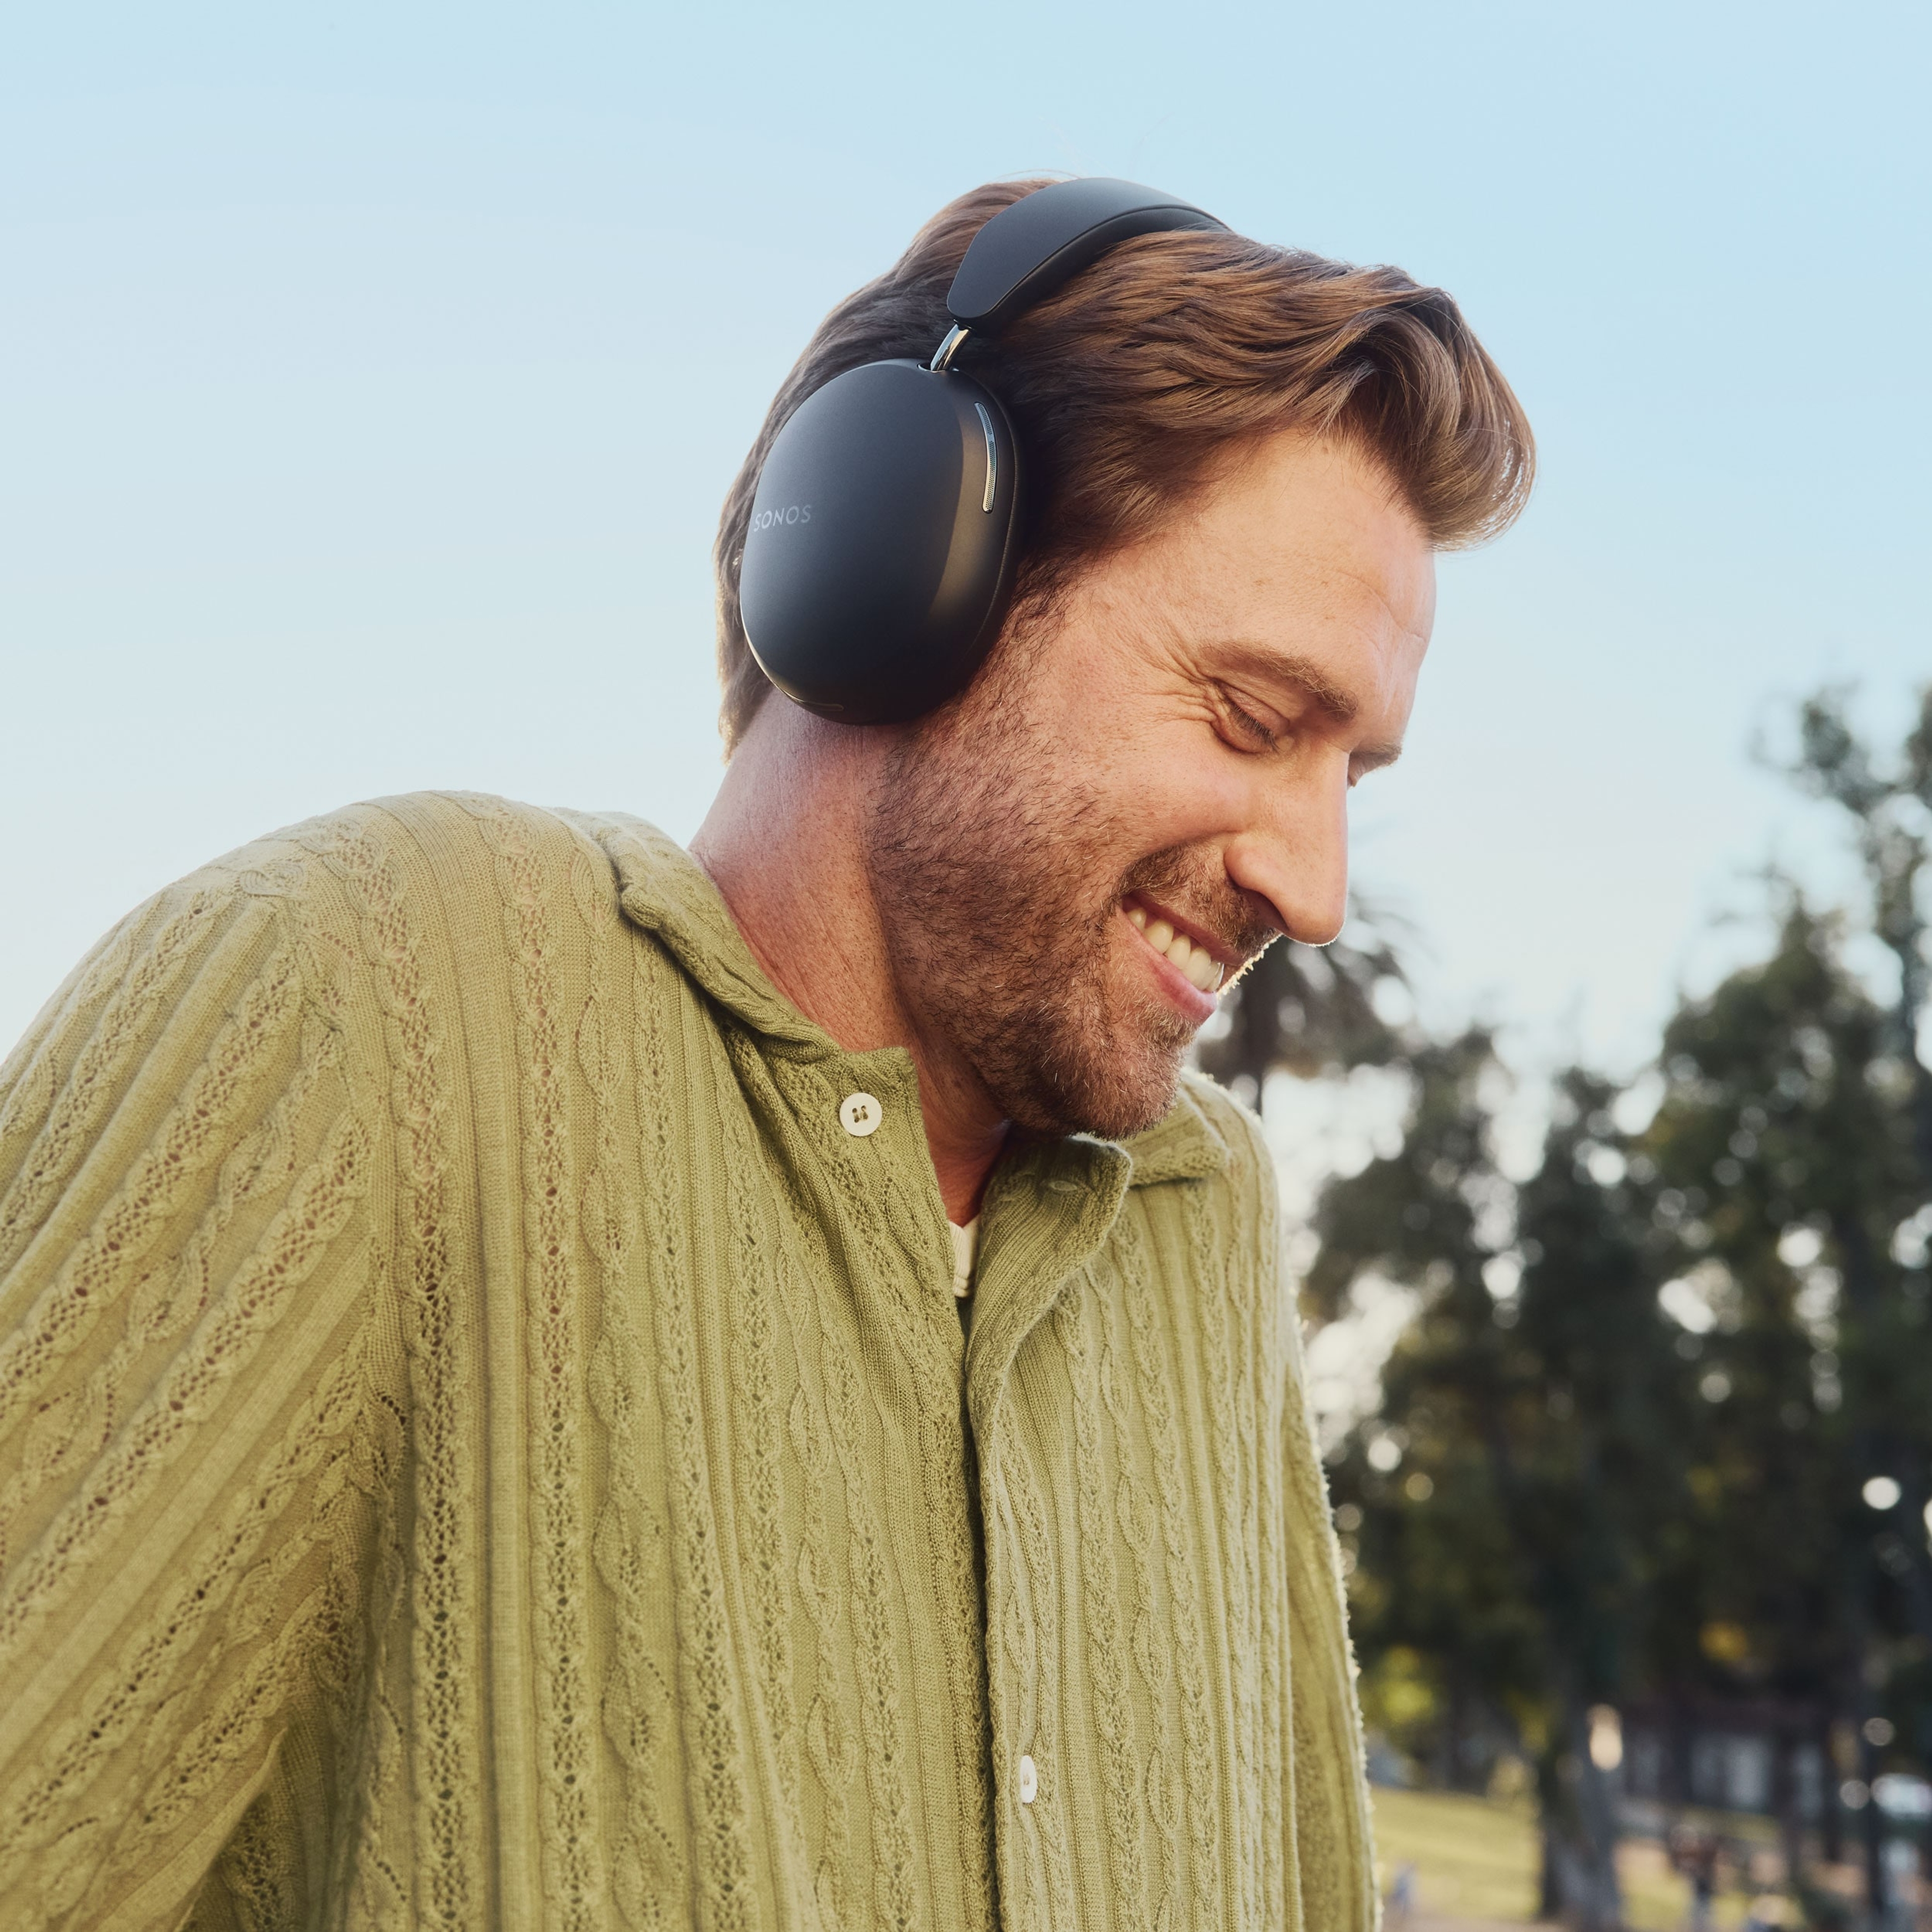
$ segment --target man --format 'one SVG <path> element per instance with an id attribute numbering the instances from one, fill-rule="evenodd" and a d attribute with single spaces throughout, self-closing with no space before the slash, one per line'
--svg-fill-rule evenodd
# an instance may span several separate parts
<path id="1" fill-rule="evenodd" d="M 8 1064 L 0 1097 L 0 1886 L 10 1926 L 1366 1928 L 1375 1904 L 1342 1606 L 1258 1125 L 1180 1061 L 1225 982 L 1276 934 L 1322 944 L 1342 920 L 1347 789 L 1400 746 L 1432 619 L 1432 552 L 1507 522 L 1528 488 L 1532 446 L 1520 409 L 1445 295 L 1214 232 L 1146 235 L 1115 248 L 977 354 L 1027 448 L 1034 496 L 1017 594 L 988 662 L 961 695 L 907 725 L 828 724 L 770 693 L 747 649 L 736 592 L 752 491 L 772 438 L 802 398 L 857 363 L 930 353 L 968 242 L 1024 182 L 965 196 L 819 329 L 728 502 L 718 549 L 728 772 L 691 856 L 636 820 L 439 796 L 359 806 L 260 842 L 164 892 L 117 928 L 56 997 Z"/>

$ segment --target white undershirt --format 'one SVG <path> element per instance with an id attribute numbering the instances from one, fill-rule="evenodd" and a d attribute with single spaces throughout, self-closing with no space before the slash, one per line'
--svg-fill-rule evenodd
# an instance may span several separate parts
<path id="1" fill-rule="evenodd" d="M 975 1260 L 980 1218 L 976 1216 L 963 1226 L 949 1222 L 954 1255 L 953 1292 L 956 1298 L 964 1298 L 971 1293 L 971 1280 Z"/>

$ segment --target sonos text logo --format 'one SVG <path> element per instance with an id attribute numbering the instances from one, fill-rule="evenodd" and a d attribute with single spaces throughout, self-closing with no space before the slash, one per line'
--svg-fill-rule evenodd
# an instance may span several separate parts
<path id="1" fill-rule="evenodd" d="M 763 530 L 776 525 L 794 525 L 810 523 L 813 507 L 808 504 L 795 504 L 784 508 L 757 512 L 752 517 L 750 526 L 752 530 Z"/>

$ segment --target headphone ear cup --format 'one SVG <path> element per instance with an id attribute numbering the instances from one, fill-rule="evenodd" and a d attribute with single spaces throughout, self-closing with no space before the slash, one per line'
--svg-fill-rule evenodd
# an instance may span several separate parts
<path id="1" fill-rule="evenodd" d="M 970 378 L 900 360 L 867 364 L 843 374 L 808 398 L 780 430 L 761 472 L 744 544 L 739 583 L 741 614 L 753 653 L 770 680 L 794 701 L 819 714 L 854 724 L 902 722 L 924 714 L 965 687 L 994 643 L 1010 597 L 1016 556 L 1020 478 L 1017 440 L 996 398 Z"/>

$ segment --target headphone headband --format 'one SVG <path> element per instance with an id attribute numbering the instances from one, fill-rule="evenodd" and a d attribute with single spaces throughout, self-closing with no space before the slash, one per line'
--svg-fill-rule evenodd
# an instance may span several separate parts
<path id="1" fill-rule="evenodd" d="M 976 233 L 954 278 L 947 298 L 947 307 L 959 328 L 992 332 L 1054 292 L 1081 269 L 1120 242 L 1147 232 L 1206 230 L 1226 231 L 1226 224 L 1190 203 L 1130 182 L 1107 177 L 1059 182 L 1022 197 L 994 214 Z"/>

